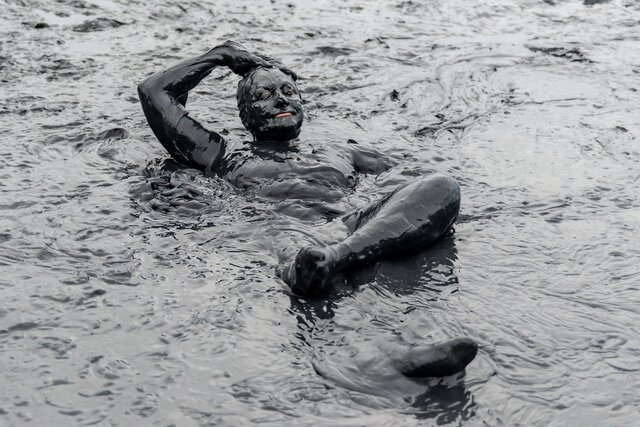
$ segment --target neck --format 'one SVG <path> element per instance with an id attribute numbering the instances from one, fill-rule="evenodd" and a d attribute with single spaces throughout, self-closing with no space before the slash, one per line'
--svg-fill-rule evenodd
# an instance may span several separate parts
<path id="1" fill-rule="evenodd" d="M 261 137 L 257 136 L 256 134 L 252 134 L 254 143 L 266 144 L 281 145 L 294 145 L 298 140 L 297 136 L 296 138 L 280 140 L 275 140 L 271 138 Z"/>

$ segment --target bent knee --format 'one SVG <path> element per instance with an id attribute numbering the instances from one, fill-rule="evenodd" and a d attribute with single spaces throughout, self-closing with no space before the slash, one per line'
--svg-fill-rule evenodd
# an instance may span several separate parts
<path id="1" fill-rule="evenodd" d="M 430 198 L 444 198 L 453 201 L 457 200 L 459 204 L 461 196 L 460 186 L 455 179 L 447 175 L 438 174 L 436 175 L 430 175 L 419 178 L 416 183 L 418 188 L 424 195 Z"/>
<path id="2" fill-rule="evenodd" d="M 426 203 L 426 209 L 432 221 L 443 224 L 443 232 L 451 226 L 456 219 L 459 213 L 461 202 L 461 194 L 460 187 L 456 180 L 449 176 L 439 174 L 420 178 L 416 184 L 420 199 Z"/>

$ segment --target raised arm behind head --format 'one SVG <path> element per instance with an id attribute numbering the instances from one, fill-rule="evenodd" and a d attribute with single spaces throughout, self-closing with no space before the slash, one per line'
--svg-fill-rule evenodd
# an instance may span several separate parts
<path id="1" fill-rule="evenodd" d="M 224 154 L 224 140 L 220 135 L 203 127 L 198 121 L 191 117 L 185 108 L 188 92 L 198 85 L 216 66 L 227 66 L 235 73 L 242 76 L 258 68 L 266 69 L 281 68 L 279 72 L 292 80 L 296 77 L 294 73 L 270 58 L 252 53 L 237 43 L 229 41 L 215 47 L 205 54 L 182 62 L 166 70 L 156 73 L 141 83 L 138 88 L 143 111 L 151 128 L 158 139 L 171 155 L 178 161 L 186 165 L 197 168 L 211 174 L 215 172 Z"/>

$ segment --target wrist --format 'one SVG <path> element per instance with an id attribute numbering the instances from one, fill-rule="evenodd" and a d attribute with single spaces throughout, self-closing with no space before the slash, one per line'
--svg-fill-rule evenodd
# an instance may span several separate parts
<path id="1" fill-rule="evenodd" d="M 218 45 L 202 56 L 208 61 L 211 61 L 217 65 L 228 65 L 230 61 L 231 57 L 231 53 L 229 51 L 228 47 L 223 45 Z"/>

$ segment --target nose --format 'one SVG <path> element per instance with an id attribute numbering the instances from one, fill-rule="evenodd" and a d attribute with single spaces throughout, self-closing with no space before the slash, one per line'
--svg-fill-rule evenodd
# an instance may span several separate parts
<path id="1" fill-rule="evenodd" d="M 277 92 L 276 107 L 284 107 L 289 105 L 289 102 L 287 98 L 282 92 L 279 91 Z"/>

